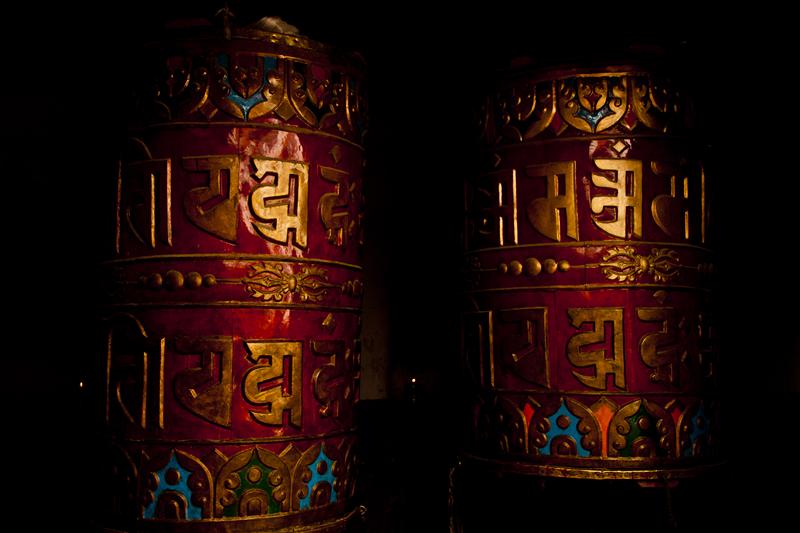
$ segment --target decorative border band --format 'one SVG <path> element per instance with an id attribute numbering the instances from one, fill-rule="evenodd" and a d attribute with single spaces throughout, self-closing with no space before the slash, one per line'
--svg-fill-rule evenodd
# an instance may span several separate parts
<path id="1" fill-rule="evenodd" d="M 725 462 L 716 462 L 687 467 L 665 468 L 616 468 L 612 466 L 597 468 L 591 468 L 534 464 L 517 461 L 492 459 L 462 452 L 461 456 L 465 466 L 471 463 L 477 466 L 506 474 L 531 475 L 544 476 L 560 478 L 574 478 L 600 480 L 659 480 L 688 479 L 715 472 L 725 466 Z"/>

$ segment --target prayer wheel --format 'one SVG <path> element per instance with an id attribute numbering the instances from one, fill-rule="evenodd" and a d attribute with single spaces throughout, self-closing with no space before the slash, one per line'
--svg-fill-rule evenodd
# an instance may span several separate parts
<path id="1" fill-rule="evenodd" d="M 361 247 L 363 136 L 365 129 L 365 90 L 362 60 L 290 31 L 189 25 L 170 29 L 164 38 L 146 47 L 141 67 L 132 68 L 136 97 L 129 138 L 114 181 L 114 239 L 111 257 L 105 262 L 100 375 L 107 438 L 104 526 L 135 531 L 340 531 L 359 511 L 353 500 L 357 456 L 352 407 L 358 398 L 362 280 Z"/>
<path id="2" fill-rule="evenodd" d="M 666 62 L 638 57 L 618 63 L 591 62 L 591 67 L 536 66 L 524 61 L 500 76 L 481 110 L 482 168 L 466 185 L 467 308 L 463 322 L 463 354 L 475 397 L 471 448 L 465 457 L 473 463 L 502 471 L 567 478 L 657 480 L 693 477 L 719 463 L 719 407 L 717 397 L 717 361 L 710 289 L 714 271 L 711 247 L 709 178 L 705 171 L 688 87 Z"/>

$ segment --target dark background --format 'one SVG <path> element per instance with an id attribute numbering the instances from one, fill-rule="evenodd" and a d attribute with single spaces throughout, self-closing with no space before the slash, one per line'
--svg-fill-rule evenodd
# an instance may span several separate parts
<path id="1" fill-rule="evenodd" d="M 386 400 L 362 402 L 360 419 L 365 455 L 364 495 L 372 531 L 443 530 L 446 526 L 447 469 L 461 440 L 463 415 L 457 355 L 461 273 L 461 181 L 475 171 L 474 112 L 476 99 L 494 71 L 516 56 L 563 60 L 635 43 L 663 45 L 674 52 L 696 92 L 711 179 L 715 180 L 718 264 L 718 323 L 721 341 L 729 466 L 720 478 L 688 490 L 674 502 L 682 529 L 690 529 L 694 519 L 757 527 L 792 520 L 797 493 L 800 415 L 800 335 L 797 251 L 798 209 L 797 82 L 790 79 L 797 64 L 793 30 L 778 14 L 699 12 L 690 4 L 638 13 L 631 4 L 549 7 L 534 5 L 525 11 L 500 3 L 443 12 L 407 4 L 367 8 L 230 2 L 238 23 L 245 24 L 265 14 L 280 15 L 310 37 L 363 52 L 369 66 L 370 132 L 367 141 L 367 230 L 368 306 L 376 310 L 372 319 L 378 348 L 388 366 L 385 375 L 365 375 L 363 380 L 385 380 Z M 111 178 L 119 139 L 124 136 L 123 101 L 129 92 L 125 59 L 170 17 L 213 17 L 217 2 L 125 2 L 114 7 L 72 3 L 48 10 L 39 5 L 19 6 L 5 12 L 0 141 L 3 163 L 5 276 L 7 357 L 13 370 L 6 377 L 6 458 L 12 465 L 6 480 L 22 515 L 37 523 L 85 524 L 98 488 L 80 474 L 92 460 L 84 452 L 93 435 L 84 422 L 85 400 L 77 386 L 92 358 L 94 264 L 103 255 L 112 199 L 98 193 Z M 474 488 L 488 507 L 513 504 L 516 513 L 530 513 L 531 521 L 548 510 L 570 528 L 603 529 L 604 518 L 581 522 L 581 505 L 607 506 L 609 522 L 627 507 L 641 507 L 629 527 L 669 527 L 665 496 L 626 486 L 553 482 L 545 487 L 514 486 L 515 495 L 501 502 L 492 483 Z M 411 376 L 418 380 L 414 403 L 408 385 Z"/>

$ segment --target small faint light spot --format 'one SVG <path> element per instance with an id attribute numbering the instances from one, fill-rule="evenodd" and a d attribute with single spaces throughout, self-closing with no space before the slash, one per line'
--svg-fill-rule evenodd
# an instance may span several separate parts
<path id="1" fill-rule="evenodd" d="M 416 378 L 412 378 L 411 381 L 411 383 L 416 383 Z"/>
<path id="2" fill-rule="evenodd" d="M 83 388 L 84 387 L 84 383 L 85 382 L 81 381 L 79 383 L 79 388 Z"/>

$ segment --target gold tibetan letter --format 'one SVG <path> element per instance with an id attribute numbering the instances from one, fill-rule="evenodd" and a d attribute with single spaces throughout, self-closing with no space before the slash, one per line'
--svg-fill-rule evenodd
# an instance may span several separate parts
<path id="1" fill-rule="evenodd" d="M 141 322 L 130 314 L 120 313 L 108 318 L 108 326 L 106 331 L 105 406 L 105 416 L 107 424 L 115 424 L 116 420 L 137 425 L 144 429 L 149 429 L 154 425 L 160 428 L 164 428 L 164 392 L 163 383 L 165 339 L 157 337 L 153 338 L 148 335 Z"/>
<path id="2" fill-rule="evenodd" d="M 578 333 L 572 336 L 567 342 L 567 358 L 574 365 L 578 367 L 595 367 L 595 376 L 590 376 L 574 371 L 573 374 L 580 382 L 589 387 L 602 390 L 606 389 L 606 376 L 610 374 L 614 375 L 614 385 L 622 390 L 626 388 L 623 334 L 623 308 L 574 308 L 567 311 L 571 325 L 576 328 L 580 328 L 585 322 L 593 323 L 593 330 Z M 589 351 L 581 351 L 583 347 L 606 342 L 605 323 L 610 323 L 612 327 L 613 337 L 611 358 L 607 358 L 607 353 L 605 348 Z"/>
<path id="3" fill-rule="evenodd" d="M 650 167 L 657 176 L 669 178 L 670 193 L 656 196 L 651 203 L 651 211 L 656 224 L 669 236 L 675 238 L 682 238 L 688 240 L 690 236 L 689 189 L 689 179 L 681 169 L 674 165 L 653 161 Z"/>
<path id="4" fill-rule="evenodd" d="M 575 192 L 575 161 L 569 161 L 530 166 L 526 168 L 527 175 L 533 178 L 539 178 L 544 177 L 546 182 L 546 196 L 532 200 L 527 209 L 528 218 L 535 229 L 547 237 L 556 241 L 561 241 L 561 219 L 559 211 L 564 210 L 566 222 L 566 235 L 576 240 L 578 239 L 578 225 Z M 562 195 L 560 184 L 563 175 L 564 186 Z"/>
<path id="5" fill-rule="evenodd" d="M 230 428 L 231 422 L 232 367 L 233 337 L 202 337 L 195 339 L 180 337 L 175 339 L 175 351 L 183 355 L 197 355 L 198 365 L 178 372 L 173 380 L 174 391 L 178 401 L 188 409 L 202 418 L 220 426 Z"/>
<path id="6" fill-rule="evenodd" d="M 319 408 L 319 413 L 324 417 L 330 416 L 337 419 L 347 419 L 351 413 L 356 396 L 357 378 L 358 371 L 355 367 L 354 351 L 346 347 L 344 340 L 313 340 L 311 344 L 311 349 L 315 356 L 329 357 L 329 362 L 315 370 L 312 377 L 315 398 L 323 405 Z"/>
<path id="7" fill-rule="evenodd" d="M 464 314 L 462 321 L 462 353 L 464 353 L 467 370 L 474 383 L 487 387 L 494 387 L 493 361 L 493 311 Z"/>
<path id="8" fill-rule="evenodd" d="M 253 190 L 250 196 L 250 206 L 253 217 L 253 225 L 264 238 L 280 244 L 288 244 L 290 229 L 294 234 L 294 242 L 297 246 L 305 248 L 307 245 L 308 163 L 294 161 L 285 161 L 271 158 L 253 157 L 252 161 L 255 168 L 253 175 L 256 180 L 265 182 Z"/>
<path id="9" fill-rule="evenodd" d="M 681 319 L 675 309 L 670 307 L 639 307 L 636 314 L 640 320 L 647 322 L 660 322 L 662 326 L 661 331 L 646 334 L 641 337 L 639 344 L 640 354 L 643 361 L 647 366 L 654 369 L 650 376 L 651 381 L 668 383 L 674 385 L 679 386 L 680 371 L 679 366 L 682 361 L 686 362 L 688 350 L 686 321 Z"/>
<path id="10" fill-rule="evenodd" d="M 268 406 L 266 412 L 251 410 L 250 412 L 254 419 L 266 425 L 283 425 L 283 411 L 290 410 L 289 422 L 296 427 L 300 427 L 302 418 L 302 341 L 262 341 L 258 342 L 245 342 L 248 353 L 247 359 L 255 363 L 265 359 L 263 363 L 253 367 L 244 375 L 243 393 L 246 400 L 252 404 Z"/>
<path id="11" fill-rule="evenodd" d="M 183 166 L 187 171 L 195 173 L 203 172 L 208 174 L 208 185 L 191 189 L 186 192 L 183 201 L 184 210 L 189 220 L 202 230 L 229 242 L 236 242 L 237 232 L 237 215 L 239 180 L 238 174 L 239 168 L 239 162 L 237 156 L 233 155 L 218 156 L 183 157 Z"/>
<path id="12" fill-rule="evenodd" d="M 490 173 L 479 178 L 474 193 L 476 212 L 477 232 L 483 244 L 494 246 L 514 245 L 518 243 L 516 184 L 516 170 L 510 169 Z"/>
<path id="13" fill-rule="evenodd" d="M 167 159 L 149 159 L 120 165 L 117 181 L 115 250 L 118 254 L 123 252 L 126 244 L 131 244 L 130 239 L 124 239 L 125 232 L 141 244 L 153 249 L 160 243 L 168 246 L 172 246 L 171 189 L 171 161 Z"/>
<path id="14" fill-rule="evenodd" d="M 591 177 L 593 186 L 615 190 L 617 194 L 613 196 L 605 195 L 592 197 L 590 206 L 593 213 L 599 215 L 610 209 L 613 213 L 613 220 L 600 220 L 595 216 L 592 221 L 602 230 L 614 236 L 621 238 L 627 238 L 630 225 L 630 237 L 642 237 L 642 162 L 638 160 L 612 159 L 597 159 L 593 161 L 599 170 L 613 171 L 616 177 L 612 179 L 604 175 L 592 173 Z"/>
<path id="15" fill-rule="evenodd" d="M 335 184 L 335 192 L 324 193 L 321 197 L 319 203 L 319 211 L 321 220 L 326 232 L 327 239 L 332 245 L 343 247 L 346 243 L 347 237 L 352 235 L 355 228 L 355 223 L 349 221 L 348 204 L 349 196 L 355 184 L 351 185 L 349 179 L 349 173 L 334 168 L 321 166 L 320 175 L 324 180 Z"/>
<path id="16" fill-rule="evenodd" d="M 532 384 L 540 387 L 549 388 L 550 384 L 547 340 L 546 336 L 547 328 L 547 308 L 524 308 L 526 309 L 503 310 L 497 313 L 494 328 L 504 340 L 501 351 L 502 361 L 507 370 Z"/>

